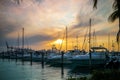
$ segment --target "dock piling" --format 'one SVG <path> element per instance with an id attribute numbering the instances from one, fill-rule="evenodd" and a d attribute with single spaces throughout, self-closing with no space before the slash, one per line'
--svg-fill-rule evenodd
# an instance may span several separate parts
<path id="1" fill-rule="evenodd" d="M 16 57 L 15 58 L 17 63 L 17 53 L 16 51 L 15 54 Z"/>
<path id="2" fill-rule="evenodd" d="M 61 58 L 61 75 L 63 79 L 64 76 L 64 63 L 63 65 L 64 61 L 64 52 L 62 50 L 61 55 L 62 53 Z"/>
<path id="3" fill-rule="evenodd" d="M 5 52 L 3 52 L 2 54 L 2 58 L 3 62 L 5 57 L 4 56 Z"/>
<path id="4" fill-rule="evenodd" d="M 42 56 L 42 60 L 41 65 L 42 63 L 42 68 L 44 68 L 44 54 L 46 53 L 42 52 L 41 51 Z"/>
<path id="5" fill-rule="evenodd" d="M 32 52 L 30 52 L 30 58 L 31 56 L 30 62 L 31 67 L 32 65 Z"/>

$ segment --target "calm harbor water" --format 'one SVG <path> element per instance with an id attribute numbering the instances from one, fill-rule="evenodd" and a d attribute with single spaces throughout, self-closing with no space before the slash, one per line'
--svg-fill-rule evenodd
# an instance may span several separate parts
<path id="1" fill-rule="evenodd" d="M 30 62 L 24 62 L 24 64 L 23 66 L 21 61 L 19 61 L 15 62 L 15 60 L 11 60 L 9 61 L 8 59 L 4 60 L 0 59 L 0 80 L 64 80 L 68 77 L 67 75 L 69 70 L 68 69 L 64 69 L 64 78 L 62 78 L 61 73 L 61 68 L 51 67 L 50 67 L 46 65 L 45 66 L 43 70 L 41 66 L 41 64 L 39 63 L 35 63 L 35 61 L 31 67 Z"/>

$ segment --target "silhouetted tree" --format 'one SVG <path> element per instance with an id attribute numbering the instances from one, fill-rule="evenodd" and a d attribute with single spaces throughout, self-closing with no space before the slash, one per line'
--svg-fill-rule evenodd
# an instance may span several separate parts
<path id="1" fill-rule="evenodd" d="M 99 0 L 93 0 L 94 3 L 93 8 L 97 8 L 97 1 Z"/>
<path id="2" fill-rule="evenodd" d="M 118 0 L 114 0 L 113 7 L 114 10 L 113 13 L 109 16 L 108 21 L 113 22 L 117 19 L 119 19 L 119 29 L 117 33 L 116 40 L 118 44 L 118 52 L 119 50 L 120 37 L 120 1 Z M 97 8 L 97 1 L 99 0 L 93 0 L 94 3 L 93 8 Z"/>

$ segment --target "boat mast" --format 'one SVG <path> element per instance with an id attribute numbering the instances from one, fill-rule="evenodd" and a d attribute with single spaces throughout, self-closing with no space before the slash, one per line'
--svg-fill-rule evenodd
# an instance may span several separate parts
<path id="1" fill-rule="evenodd" d="M 76 47 L 78 51 L 78 34 L 76 37 L 76 42 L 77 44 Z"/>
<path id="2" fill-rule="evenodd" d="M 73 41 L 72 42 L 72 50 L 74 48 Z"/>
<path id="3" fill-rule="evenodd" d="M 24 28 L 22 28 L 22 62 L 24 65 L 23 61 L 24 63 L 23 57 L 24 59 Z"/>
<path id="4" fill-rule="evenodd" d="M 91 46 L 91 17 L 89 23 L 90 23 L 89 32 L 89 59 L 90 57 L 89 64 L 91 70 L 91 63 L 92 65 L 91 60 L 91 50 L 90 52 Z"/>
<path id="5" fill-rule="evenodd" d="M 67 25 L 66 27 L 66 52 L 67 50 Z"/>
<path id="6" fill-rule="evenodd" d="M 95 45 L 95 29 L 93 32 L 93 41 L 92 44 L 93 42 L 92 47 L 96 46 Z"/>
<path id="7" fill-rule="evenodd" d="M 110 50 L 110 34 L 108 34 L 108 50 Z"/>
<path id="8" fill-rule="evenodd" d="M 18 42 L 17 40 L 18 44 L 18 50 L 19 48 L 19 32 L 18 35 Z"/>
<path id="9" fill-rule="evenodd" d="M 97 41 L 96 32 L 94 38 L 95 38 L 95 42 L 94 45 L 97 46 L 99 45 L 97 45 Z"/>
<path id="10" fill-rule="evenodd" d="M 63 43 L 63 42 L 65 35 L 63 35 L 62 43 L 60 45 L 60 51 L 61 51 Z"/>
<path id="11" fill-rule="evenodd" d="M 84 40 L 82 46 L 82 51 L 84 46 L 85 46 L 85 42 L 87 37 L 88 27 L 84 36 Z"/>
<path id="12" fill-rule="evenodd" d="M 24 49 L 24 27 L 22 30 L 22 49 Z"/>

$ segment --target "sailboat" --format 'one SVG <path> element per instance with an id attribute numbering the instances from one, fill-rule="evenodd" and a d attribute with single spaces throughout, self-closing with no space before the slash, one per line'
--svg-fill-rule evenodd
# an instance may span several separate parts
<path id="1" fill-rule="evenodd" d="M 47 58 L 47 63 L 51 65 L 56 66 L 57 64 L 57 66 L 61 65 L 62 55 L 61 51 L 59 51 L 59 54 L 54 53 L 50 53 Z M 66 34 L 65 32 L 66 36 L 65 34 L 66 40 L 66 52 L 63 52 L 66 54 L 63 54 L 64 58 L 63 56 L 64 62 L 65 63 L 69 63 L 68 58 L 71 58 L 72 56 L 70 52 L 67 52 L 67 27 L 66 28 L 66 32 L 65 30 Z M 61 43 L 60 50 L 61 50 L 62 45 Z M 63 38 L 64 40 L 64 37 Z"/>
<path id="2" fill-rule="evenodd" d="M 109 58 L 108 55 L 108 50 L 105 48 L 101 46 L 95 47 L 91 47 L 91 20 L 90 18 L 90 22 L 89 35 L 89 52 L 87 54 L 81 55 L 73 56 L 71 59 L 73 65 L 78 65 L 82 67 L 90 67 L 94 66 L 95 67 L 96 66 L 105 65 L 108 58 Z"/>
<path id="3" fill-rule="evenodd" d="M 108 50 L 105 48 L 101 46 L 97 47 L 91 47 L 91 51 L 90 49 L 91 53 L 91 65 L 93 66 L 98 65 L 102 65 L 106 64 L 106 62 L 108 58 Z M 80 66 L 89 66 L 90 56 L 89 58 L 89 53 L 88 53 L 84 55 L 80 55 L 74 56 L 72 57 L 71 60 L 73 64 L 76 64 Z"/>

